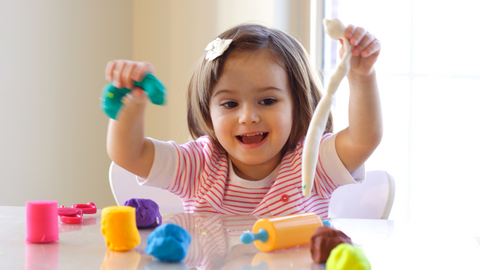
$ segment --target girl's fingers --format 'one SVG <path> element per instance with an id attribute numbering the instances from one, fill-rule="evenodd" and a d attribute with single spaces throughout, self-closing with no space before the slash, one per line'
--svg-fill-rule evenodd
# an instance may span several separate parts
<path id="1" fill-rule="evenodd" d="M 154 68 L 150 63 L 146 62 L 136 62 L 124 60 L 115 60 L 107 63 L 105 71 L 105 75 L 106 79 L 112 81 L 113 85 L 118 88 L 123 88 L 134 89 L 134 81 L 142 81 L 146 73 L 154 73 Z"/>
<path id="2" fill-rule="evenodd" d="M 113 79 L 113 70 L 115 69 L 116 61 L 112 60 L 114 61 L 109 61 L 106 66 L 105 71 L 105 78 L 110 81 Z"/>
<path id="3" fill-rule="evenodd" d="M 133 94 L 131 95 L 137 99 L 141 99 L 140 100 L 145 98 L 146 94 L 144 90 L 139 87 L 134 87 L 131 93 Z"/>
<path id="4" fill-rule="evenodd" d="M 150 63 L 146 62 L 140 62 L 139 64 L 138 62 L 132 74 L 132 79 L 136 81 L 142 81 L 146 74 L 149 73 L 154 73 L 153 71 L 153 67 Z"/>
<path id="5" fill-rule="evenodd" d="M 118 88 L 123 88 L 122 75 L 126 62 L 122 60 L 118 60 L 120 61 L 117 61 L 113 74 L 113 85 Z"/>
<path id="6" fill-rule="evenodd" d="M 352 54 L 354 55 L 358 55 L 362 54 L 365 49 L 366 48 L 375 40 L 376 40 L 375 36 L 369 32 L 366 32 L 365 34 L 356 47 L 353 49 Z"/>
<path id="7" fill-rule="evenodd" d="M 357 27 L 353 25 L 347 25 L 345 32 L 345 36 L 353 47 L 352 50 L 352 56 L 358 56 L 367 57 L 371 55 L 380 51 L 381 47 L 380 41 L 378 41 L 372 33 L 368 32 L 365 28 L 361 27 Z M 342 40 L 341 42 L 342 46 L 343 44 Z"/>
<path id="8" fill-rule="evenodd" d="M 357 27 L 354 32 L 353 32 L 351 37 L 349 41 L 352 46 L 357 46 L 359 45 L 366 34 L 367 32 L 364 28 L 360 27 Z"/>
<path id="9" fill-rule="evenodd" d="M 135 68 L 132 73 L 132 79 L 135 81 L 142 81 L 146 73 L 145 70 L 146 70 L 146 66 L 145 62 L 140 62 L 142 63 L 137 63 L 136 67 Z"/>
<path id="10" fill-rule="evenodd" d="M 126 61 L 122 74 L 121 75 L 123 86 L 129 89 L 133 89 L 134 85 L 133 86 L 132 74 L 136 66 L 134 62 L 130 61 Z"/>
<path id="11" fill-rule="evenodd" d="M 350 25 L 347 26 L 345 32 L 345 36 L 347 39 L 351 39 L 356 29 L 356 26 L 350 24 Z"/>
<path id="12" fill-rule="evenodd" d="M 365 47 L 361 53 L 362 58 L 363 57 L 367 57 L 371 56 L 371 55 L 379 52 L 381 48 L 381 44 L 379 40 L 378 39 L 374 39 L 370 44 L 368 44 L 366 48 Z"/>
<path id="13" fill-rule="evenodd" d="M 146 103 L 146 98 L 147 98 L 145 93 L 141 88 L 137 87 L 133 87 L 132 91 L 125 95 L 122 99 L 122 103 L 126 105 L 126 106 L 130 106 L 133 104 L 138 105 L 142 105 Z"/>

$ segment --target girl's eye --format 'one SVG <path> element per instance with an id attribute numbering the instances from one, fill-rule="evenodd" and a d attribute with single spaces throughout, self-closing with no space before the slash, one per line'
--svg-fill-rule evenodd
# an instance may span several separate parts
<path id="1" fill-rule="evenodd" d="M 235 102 L 231 101 L 230 102 L 226 102 L 221 104 L 221 106 L 225 107 L 226 108 L 233 108 L 239 105 Z"/>
<path id="2" fill-rule="evenodd" d="M 263 100 L 260 103 L 260 104 L 265 105 L 272 105 L 278 101 L 272 98 L 268 98 Z"/>

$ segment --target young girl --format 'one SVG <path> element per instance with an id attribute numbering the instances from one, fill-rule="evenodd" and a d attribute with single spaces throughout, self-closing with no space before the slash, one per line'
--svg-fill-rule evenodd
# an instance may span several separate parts
<path id="1" fill-rule="evenodd" d="M 349 127 L 333 135 L 330 120 L 320 146 L 315 178 L 311 196 L 303 197 L 301 187 L 301 161 L 304 139 L 314 110 L 320 99 L 320 79 L 301 44 L 289 35 L 277 30 L 258 25 L 240 25 L 225 32 L 207 46 L 206 51 L 196 66 L 188 88 L 188 123 L 190 132 L 195 141 L 180 145 L 144 137 L 144 113 L 147 101 L 145 92 L 133 86 L 133 81 L 140 81 L 148 73 L 154 73 L 154 68 L 148 63 L 119 60 L 108 62 L 105 77 L 119 87 L 126 87 L 134 90 L 123 101 L 124 105 L 116 120 L 110 120 L 107 144 L 108 153 L 115 163 L 138 176 L 139 184 L 167 189 L 181 198 L 186 212 L 206 212 L 226 214 L 269 216 L 308 212 L 314 212 L 323 218 L 327 217 L 329 201 L 332 193 L 338 186 L 363 181 L 365 176 L 364 163 L 380 142 L 382 134 L 382 125 L 379 99 L 375 72 L 373 66 L 380 52 L 380 42 L 363 28 L 348 25 L 345 35 L 352 46 L 351 72 L 347 75 L 350 88 Z"/>

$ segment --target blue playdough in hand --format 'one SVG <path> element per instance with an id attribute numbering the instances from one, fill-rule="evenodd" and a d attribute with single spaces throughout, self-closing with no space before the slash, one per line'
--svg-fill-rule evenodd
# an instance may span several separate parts
<path id="1" fill-rule="evenodd" d="M 101 106 L 104 111 L 110 118 L 115 119 L 117 114 L 122 105 L 121 99 L 132 90 L 125 88 L 120 89 L 115 87 L 112 83 L 108 83 L 103 89 L 101 97 Z M 134 81 L 134 85 L 143 89 L 147 92 L 151 102 L 157 105 L 161 105 L 165 103 L 167 94 L 167 92 L 164 86 L 154 75 L 150 74 L 146 74 L 143 80 L 139 82 Z"/>
<path id="2" fill-rule="evenodd" d="M 178 262 L 185 258 L 187 254 L 191 238 L 190 234 L 186 230 L 179 226 L 174 224 L 165 224 L 156 228 L 149 236 L 147 242 L 147 246 L 145 250 L 146 253 L 151 255 L 162 261 L 167 261 Z"/>

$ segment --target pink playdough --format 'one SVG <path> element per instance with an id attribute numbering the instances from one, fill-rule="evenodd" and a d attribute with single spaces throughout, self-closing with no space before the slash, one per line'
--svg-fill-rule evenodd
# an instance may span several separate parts
<path id="1" fill-rule="evenodd" d="M 26 203 L 26 241 L 34 243 L 40 243 L 57 241 L 59 240 L 58 217 L 57 201 L 30 201 Z"/>
<path id="2" fill-rule="evenodd" d="M 58 210 L 58 215 L 60 216 L 60 220 L 62 223 L 73 224 L 79 224 L 83 222 L 83 214 L 81 209 L 75 208 L 71 208 L 65 207 L 62 205 Z"/>
<path id="3" fill-rule="evenodd" d="M 95 214 L 97 212 L 97 208 L 95 204 L 92 202 L 87 203 L 89 204 L 75 204 L 71 207 L 74 208 L 81 209 L 83 212 L 83 214 Z"/>

